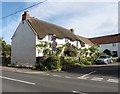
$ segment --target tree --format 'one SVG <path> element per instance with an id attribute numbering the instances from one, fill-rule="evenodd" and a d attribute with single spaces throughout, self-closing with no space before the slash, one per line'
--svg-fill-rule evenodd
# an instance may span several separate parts
<path id="1" fill-rule="evenodd" d="M 107 49 L 106 49 L 102 52 L 108 55 L 112 56 L 111 51 Z"/>
<path id="2" fill-rule="evenodd" d="M 77 55 L 77 47 L 74 47 L 76 46 L 69 44 L 71 43 L 67 43 L 65 46 L 64 54 L 71 57 L 76 57 Z"/>
<path id="3" fill-rule="evenodd" d="M 0 38 L 0 45 L 1 43 L 0 48 L 0 52 L 1 58 L 2 56 L 4 61 L 2 62 L 9 63 L 10 62 L 11 52 L 11 45 L 7 44 L 3 39 L 4 38 Z"/>
<path id="4" fill-rule="evenodd" d="M 94 56 L 95 54 L 100 53 L 99 48 L 98 50 L 98 46 L 92 46 L 89 48 L 88 49 L 90 52 L 90 56 Z"/>
<path id="5" fill-rule="evenodd" d="M 50 45 L 45 41 L 39 41 L 39 45 L 38 43 L 36 46 L 40 51 L 41 49 L 41 52 L 45 55 L 49 54 L 50 51 L 47 47 Z"/>
<path id="6" fill-rule="evenodd" d="M 0 38 L 0 57 L 2 54 L 2 38 Z"/>

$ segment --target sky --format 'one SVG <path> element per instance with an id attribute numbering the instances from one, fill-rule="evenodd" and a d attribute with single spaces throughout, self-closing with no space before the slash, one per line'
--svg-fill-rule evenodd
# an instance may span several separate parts
<path id="1" fill-rule="evenodd" d="M 39 5 L 27 10 L 31 16 L 39 19 L 42 20 L 58 25 L 63 27 L 69 29 L 73 28 L 75 30 L 75 34 L 86 37 L 91 38 L 91 37 L 95 37 L 107 35 L 110 35 L 118 33 L 118 2 L 95 2 L 96 0 L 94 2 L 91 0 L 93 2 L 87 2 L 76 1 L 72 2 L 68 1 L 65 2 L 65 0 L 62 2 L 53 1 L 47 0 L 47 1 Z M 11 38 L 21 20 L 21 15 L 24 13 L 22 12 L 16 14 L 11 16 L 4 19 L 2 19 L 2 36 L 7 43 L 11 44 Z M 37 2 L 29 2 L 24 0 L 24 2 L 13 2 L 15 1 L 7 2 L 9 1 L 2 2 L 2 17 L 6 16 L 17 11 L 21 10 L 34 4 L 39 3 Z M 114 1 L 116 0 L 112 0 Z M 1 31 L 1 27 L 0 29 Z"/>

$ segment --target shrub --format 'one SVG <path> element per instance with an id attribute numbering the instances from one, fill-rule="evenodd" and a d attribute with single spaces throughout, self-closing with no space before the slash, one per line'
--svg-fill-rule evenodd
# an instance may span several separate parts
<path id="1" fill-rule="evenodd" d="M 51 49 L 47 48 L 43 50 L 44 55 L 49 55 L 50 54 L 50 50 Z"/>
<path id="2" fill-rule="evenodd" d="M 94 64 L 95 59 L 91 57 L 87 57 L 85 58 L 81 58 L 80 61 L 81 66 L 90 65 Z"/>
<path id="3" fill-rule="evenodd" d="M 59 61 L 59 58 L 57 56 L 53 55 L 52 55 L 48 57 L 44 63 L 44 66 L 47 67 L 48 70 L 51 70 L 58 69 L 61 65 Z"/>
<path id="4" fill-rule="evenodd" d="M 120 58 L 119 59 L 118 57 L 117 62 L 120 62 Z"/>
<path id="5" fill-rule="evenodd" d="M 62 63 L 62 70 L 67 70 L 77 68 L 81 66 L 80 62 L 77 60 L 75 60 L 71 58 L 69 59 L 64 59 L 64 62 L 60 62 Z"/>
<path id="6" fill-rule="evenodd" d="M 114 57 L 112 58 L 113 62 L 117 62 L 118 58 L 116 57 Z"/>
<path id="7" fill-rule="evenodd" d="M 45 59 L 41 61 L 36 63 L 35 67 L 37 68 L 35 69 L 42 70 L 46 70 L 44 71 L 48 70 L 52 70 L 61 68 L 61 66 L 60 61 L 58 57 L 54 55 L 51 55 L 49 56 Z"/>
<path id="8" fill-rule="evenodd" d="M 95 62 L 97 58 L 96 56 L 92 57 L 87 57 L 87 59 L 86 62 L 87 60 L 87 65 L 95 64 Z"/>
<path id="9" fill-rule="evenodd" d="M 43 62 L 37 62 L 35 65 L 35 69 L 43 71 L 45 70 L 45 66 L 41 63 Z"/>
<path id="10" fill-rule="evenodd" d="M 9 63 L 11 64 L 7 64 L 7 67 L 15 67 L 17 65 L 14 63 Z"/>
<path id="11" fill-rule="evenodd" d="M 68 42 L 65 46 L 64 55 L 72 57 L 76 57 L 77 55 L 77 48 L 73 45 L 72 45 L 69 43 Z"/>

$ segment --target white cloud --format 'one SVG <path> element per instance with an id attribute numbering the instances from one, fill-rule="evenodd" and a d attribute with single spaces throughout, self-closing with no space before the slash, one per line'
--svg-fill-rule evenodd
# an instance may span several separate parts
<path id="1" fill-rule="evenodd" d="M 76 33 L 77 34 L 88 37 L 103 36 L 101 35 L 113 34 L 118 32 L 117 29 L 118 14 L 117 10 L 118 8 L 117 3 L 103 3 L 105 2 L 95 3 L 96 2 L 91 3 L 87 2 L 88 3 L 83 3 L 79 2 L 75 3 L 67 3 L 69 2 L 59 3 L 54 2 L 50 3 L 46 3 L 35 8 L 30 10 L 30 12 L 33 16 L 42 20 L 45 20 L 59 25 L 68 28 L 74 28 Z"/>
<path id="2" fill-rule="evenodd" d="M 13 34 L 18 26 L 19 23 L 21 19 L 20 18 L 20 17 L 16 18 L 15 20 L 9 19 L 9 21 L 8 25 L 3 27 L 2 32 L 2 36 L 5 40 L 7 43 L 11 44 L 11 39 Z"/>
<path id="3" fill-rule="evenodd" d="M 87 3 L 79 2 L 71 2 L 73 3 L 67 2 L 63 2 L 59 3 L 55 2 L 44 2 L 46 3 L 37 6 L 31 9 L 29 9 L 30 13 L 30 15 L 35 17 L 41 20 L 44 20 L 52 23 L 57 24 L 66 28 L 73 28 L 75 29 L 75 33 L 86 37 L 91 37 L 100 36 L 104 35 L 117 33 L 118 22 L 118 18 L 117 3 L 104 3 L 86 2 Z M 21 14 L 18 18 L 14 19 L 10 18 L 10 20 L 8 20 L 8 26 L 7 24 L 4 28 L 3 26 L 3 36 L 8 43 L 10 43 L 11 38 L 17 27 L 21 19 Z M 26 6 L 32 5 L 34 3 L 26 3 Z"/>
<path id="4" fill-rule="evenodd" d="M 117 10 L 114 9 L 116 8 L 112 9 L 114 7 L 109 8 L 108 6 L 104 6 L 104 10 L 102 10 L 96 9 L 96 11 L 92 10 L 94 11 L 91 10 L 91 14 L 90 12 L 87 16 L 83 17 L 77 17 L 72 19 L 68 21 L 65 22 L 67 22 L 66 27 L 70 27 L 71 26 L 72 28 L 72 25 L 74 29 L 75 28 L 77 34 L 82 35 L 88 37 L 102 36 L 104 35 L 113 34 L 118 32 L 117 29 L 118 18 L 117 15 Z M 72 24 L 69 24 L 70 23 Z"/>

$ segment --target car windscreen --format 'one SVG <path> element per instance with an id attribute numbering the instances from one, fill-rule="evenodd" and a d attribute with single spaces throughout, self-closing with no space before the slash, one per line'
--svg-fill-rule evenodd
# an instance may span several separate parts
<path id="1" fill-rule="evenodd" d="M 107 56 L 101 56 L 98 58 L 107 58 Z"/>

